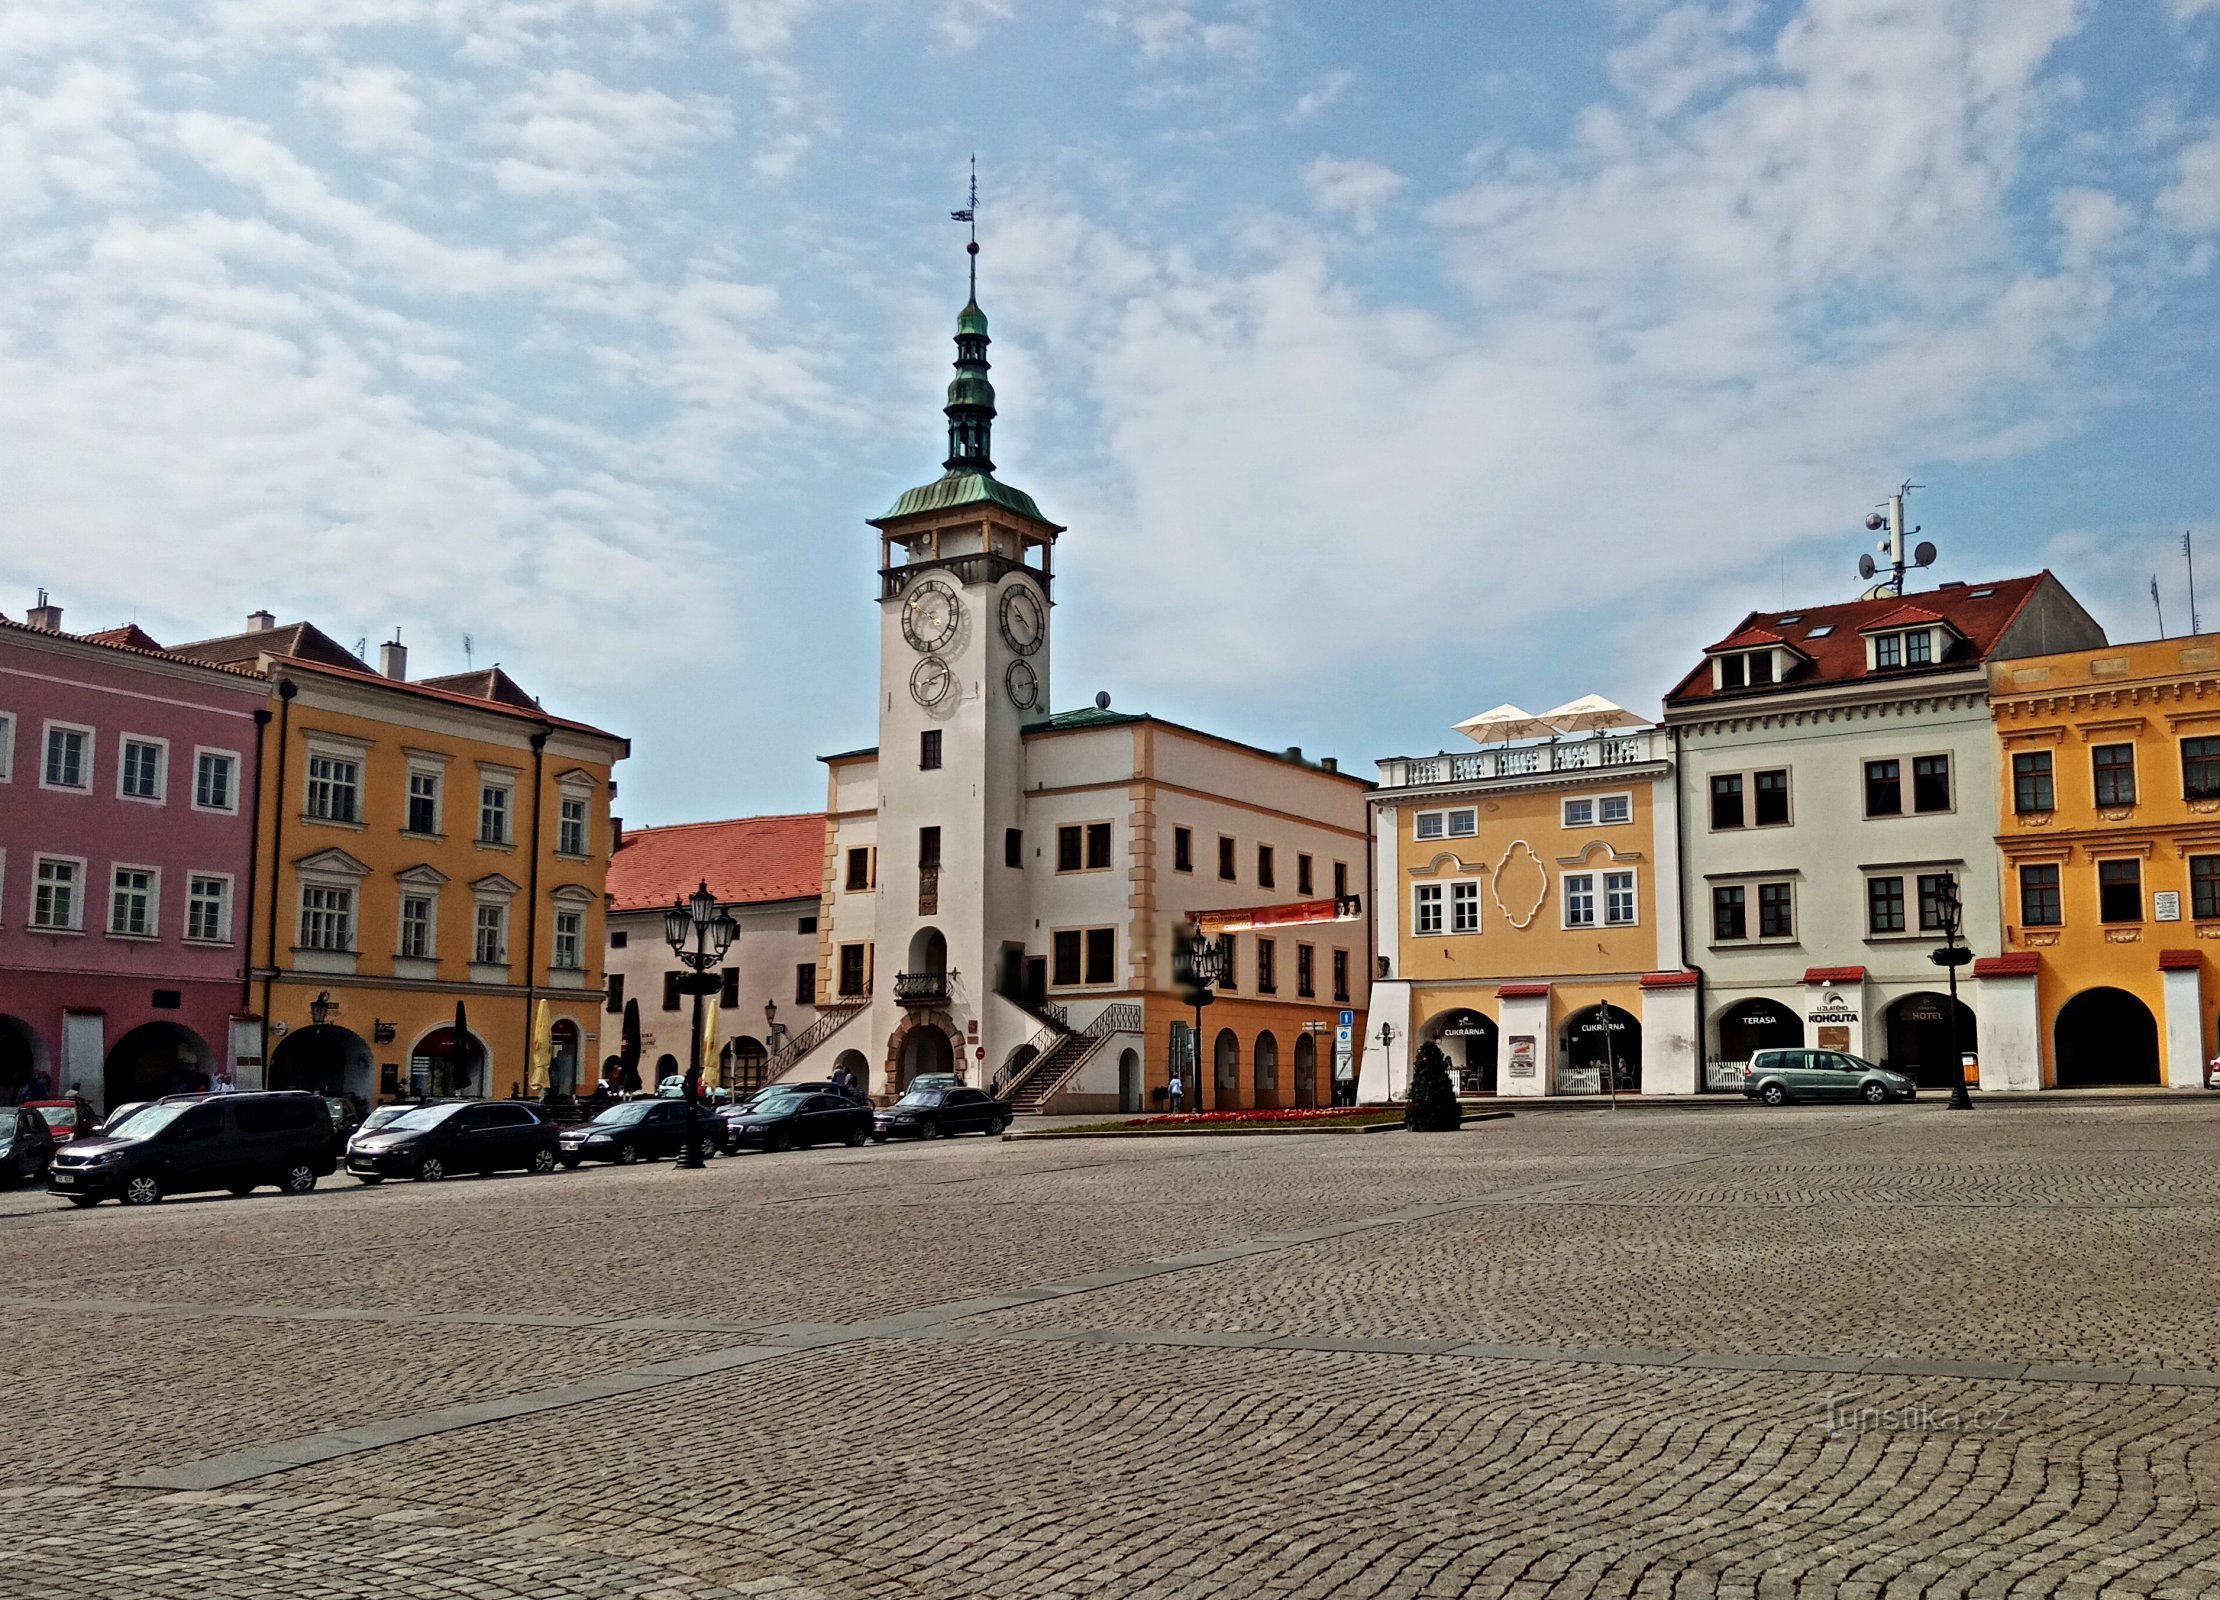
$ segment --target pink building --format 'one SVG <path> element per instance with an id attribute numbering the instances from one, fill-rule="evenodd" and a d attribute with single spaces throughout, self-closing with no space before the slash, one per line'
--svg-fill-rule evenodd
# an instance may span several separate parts
<path id="1" fill-rule="evenodd" d="M 234 1027 L 245 1012 L 257 755 L 268 685 L 245 671 L 196 665 L 164 655 L 134 627 L 86 636 L 65 635 L 43 592 L 26 625 L 0 619 L 0 1099 L 15 1099 L 42 1078 L 59 1094 L 76 1085 L 100 1108 L 189 1087 L 235 1066 L 238 1048 L 253 1049 L 253 1031 Z"/>

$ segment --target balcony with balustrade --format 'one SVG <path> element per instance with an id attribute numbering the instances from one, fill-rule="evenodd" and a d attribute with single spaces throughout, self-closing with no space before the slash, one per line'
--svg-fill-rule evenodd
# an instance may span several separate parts
<path id="1" fill-rule="evenodd" d="M 1434 756 L 1384 758 L 1379 764 L 1381 790 L 1526 781 L 1556 775 L 1572 775 L 1633 768 L 1664 760 L 1669 747 L 1662 729 L 1644 728 L 1635 731 L 1526 744 L 1509 744 L 1462 753 L 1446 752 Z"/>

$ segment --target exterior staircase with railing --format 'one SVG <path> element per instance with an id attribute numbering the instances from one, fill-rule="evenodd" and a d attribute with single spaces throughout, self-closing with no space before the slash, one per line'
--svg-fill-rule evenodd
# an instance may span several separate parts
<path id="1" fill-rule="evenodd" d="M 870 997 L 868 991 L 864 995 L 843 997 L 833 1006 L 821 1008 L 815 1020 L 769 1056 L 765 1064 L 765 1082 L 776 1082 L 831 1036 L 870 1008 Z"/>
<path id="2" fill-rule="evenodd" d="M 1108 1006 L 1081 1030 L 1051 1021 L 1028 1045 L 1035 1053 L 998 1086 L 998 1092 L 1009 1098 L 1015 1111 L 1036 1113 L 1106 1046 L 1110 1039 L 1122 1033 L 1138 1034 L 1143 1028 L 1143 1013 L 1139 1004 L 1119 1003 Z"/>

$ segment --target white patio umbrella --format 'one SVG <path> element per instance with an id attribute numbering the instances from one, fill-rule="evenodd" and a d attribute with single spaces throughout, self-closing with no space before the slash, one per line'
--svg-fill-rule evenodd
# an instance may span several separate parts
<path id="1" fill-rule="evenodd" d="M 1536 717 L 1511 704 L 1506 703 L 1455 724 L 1453 728 L 1479 744 L 1528 738 L 1556 737 L 1560 730 L 1547 720 Z"/>
<path id="2" fill-rule="evenodd" d="M 1646 719 L 1597 694 L 1588 694 L 1541 714 L 1539 720 L 1564 733 L 1598 733 L 1612 729 L 1648 726 Z"/>

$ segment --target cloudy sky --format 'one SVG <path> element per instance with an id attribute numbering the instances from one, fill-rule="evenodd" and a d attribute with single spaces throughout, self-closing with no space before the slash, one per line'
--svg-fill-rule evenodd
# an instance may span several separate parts
<path id="1" fill-rule="evenodd" d="M 2209 548 L 2207 616 L 2220 627 L 2220 0 L 1495 0 L 1371 6 L 1262 0 L 11 0 L 0 8 L 0 612 L 49 586 L 75 629 L 135 618 L 164 640 L 231 631 L 257 605 L 374 643 L 399 627 L 422 673 L 499 660 L 555 708 L 633 736 L 620 810 L 636 823 L 821 804 L 820 754 L 874 740 L 873 514 L 939 471 L 966 157 L 978 152 L 1002 472 L 1060 522 L 1056 703 L 1091 698 L 1349 761 L 1441 745 L 1449 722 L 1506 698 L 1539 708 L 1593 689 L 1643 708 L 1745 609 L 1850 597 L 1864 513 L 1903 477 L 1947 579 L 2055 568 L 2119 638 L 2155 632 L 2148 582 L 2160 576 L 2170 629 L 2187 622 L 2179 534 L 2193 527 Z"/>

